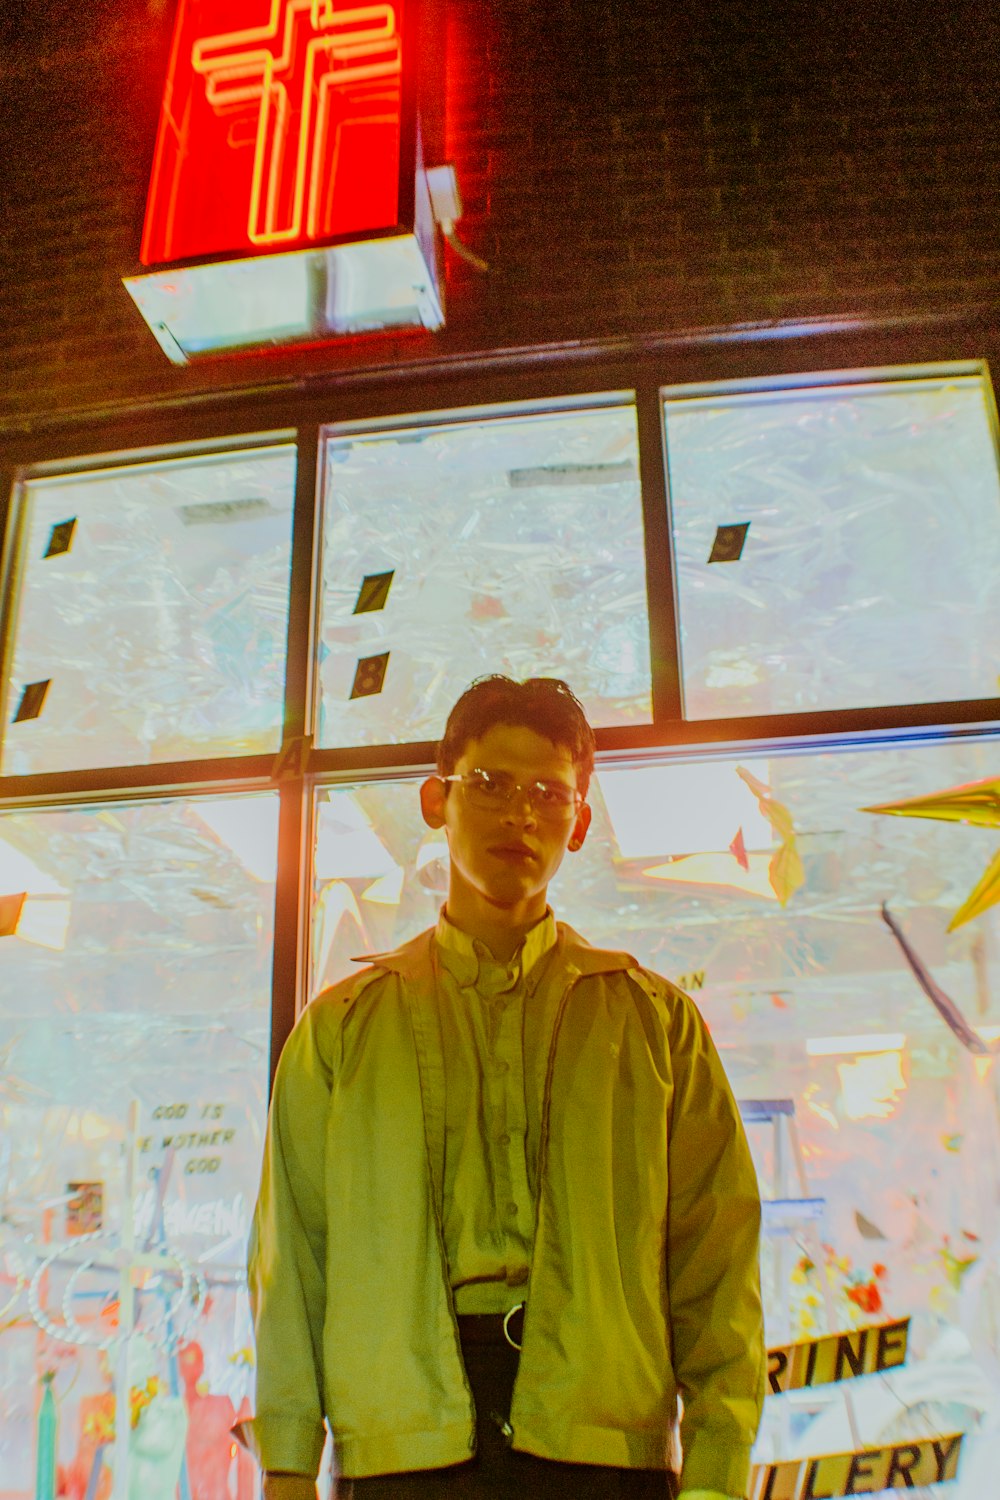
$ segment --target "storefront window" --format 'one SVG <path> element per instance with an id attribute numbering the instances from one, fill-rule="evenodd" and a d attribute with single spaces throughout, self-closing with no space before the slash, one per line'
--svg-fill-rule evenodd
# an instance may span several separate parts
<path id="1" fill-rule="evenodd" d="M 615 727 L 592 783 L 593 829 L 552 888 L 556 912 L 593 942 L 625 950 L 696 997 L 741 1103 L 764 1197 L 763 1277 L 769 1345 L 809 1378 L 772 1385 L 756 1454 L 761 1463 L 964 1434 L 957 1500 L 983 1500 L 1000 1463 L 995 1420 L 1000 1373 L 1000 912 L 995 830 L 996 742 L 982 726 L 809 746 L 757 737 L 739 749 L 741 717 L 908 704 L 995 696 L 1000 632 L 1000 497 L 990 389 L 976 366 L 662 392 L 673 555 L 649 558 L 654 609 L 666 608 L 668 569 L 676 584 L 679 660 L 668 659 L 672 622 L 652 620 L 662 648 L 655 730 L 636 402 L 626 393 L 450 411 L 320 429 L 320 558 L 296 550 L 296 600 L 316 613 L 314 754 L 304 642 L 285 681 L 297 448 L 286 432 L 203 450 L 150 451 L 30 472 L 13 497 L 0 700 L 4 777 L 53 772 L 58 792 L 8 781 L 0 817 L 0 1500 L 255 1500 L 258 1477 L 229 1430 L 250 1408 L 254 1355 L 245 1279 L 246 1240 L 260 1171 L 270 1051 L 295 1006 L 433 923 L 448 886 L 448 844 L 420 818 L 413 743 L 436 738 L 458 693 L 485 672 L 566 677 L 597 728 Z M 732 719 L 725 746 L 679 748 L 663 707 L 676 666 L 686 719 Z M 890 806 L 979 783 L 981 817 L 896 816 Z M 300 927 L 310 933 L 307 995 L 298 995 L 295 962 L 273 966 L 279 787 L 284 809 L 278 938 L 288 956 Z M 314 796 L 311 923 L 299 922 L 298 777 Z M 214 759 L 276 750 L 289 739 L 270 791 L 243 790 Z M 831 1336 L 850 1340 L 822 1383 L 804 1350 Z M 155 790 L 137 788 L 137 767 L 176 761 Z"/>
<path id="2" fill-rule="evenodd" d="M 0 1493 L 35 1496 L 37 1469 L 49 1444 L 60 1478 L 59 1495 L 75 1500 L 107 1500 L 116 1475 L 115 1496 L 187 1496 L 253 1497 L 255 1481 L 251 1461 L 235 1453 L 229 1429 L 246 1404 L 252 1381 L 252 1336 L 245 1287 L 246 1240 L 259 1174 L 267 1091 L 277 798 L 267 793 L 0 813 L 0 1457 Z M 51 1431 L 46 1430 L 45 1389 L 51 1389 Z"/>
<path id="3" fill-rule="evenodd" d="M 992 396 L 985 374 L 946 373 L 868 382 L 666 394 L 663 402 L 680 631 L 684 714 L 691 720 L 995 697 L 998 690 L 1000 623 L 1000 491 Z"/>
<path id="4" fill-rule="evenodd" d="M 693 994 L 713 1034 L 744 1113 L 765 1199 L 764 1282 L 769 1347 L 910 1319 L 891 1370 L 772 1396 L 758 1446 L 760 1460 L 856 1450 L 931 1432 L 972 1432 L 993 1406 L 1000 1369 L 1000 1189 L 996 1040 L 1000 1037 L 1000 905 L 947 932 L 996 852 L 989 828 L 863 810 L 986 778 L 997 769 L 993 742 L 945 741 L 836 752 L 775 753 L 757 749 L 707 759 L 599 767 L 592 786 L 593 826 L 582 852 L 567 858 L 552 890 L 556 913 L 595 943 L 628 951 Z M 400 943 L 434 921 L 447 883 L 447 846 L 421 822 L 415 779 L 327 787 L 318 802 L 313 939 L 313 991 L 358 968 L 352 957 Z M 882 903 L 952 1006 L 946 1015 L 931 1003 L 882 914 Z M 972 1445 L 963 1463 L 977 1473 Z"/>
<path id="5" fill-rule="evenodd" d="M 278 747 L 282 718 L 296 450 L 286 443 L 30 479 L 22 488 L 27 511 L 3 734 L 3 773 L 13 775 L 267 751 Z"/>
<path id="6" fill-rule="evenodd" d="M 471 419 L 348 434 L 330 428 L 323 449 L 324 558 L 319 650 L 320 744 L 347 746 L 438 738 L 453 699 L 476 677 L 492 672 L 562 676 L 572 680 L 596 726 L 649 722 L 651 711 L 649 638 L 635 406 L 607 404 L 497 416 L 486 412 Z"/>

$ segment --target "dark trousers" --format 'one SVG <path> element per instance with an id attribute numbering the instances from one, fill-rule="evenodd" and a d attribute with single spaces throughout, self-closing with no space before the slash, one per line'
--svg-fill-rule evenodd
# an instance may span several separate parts
<path id="1" fill-rule="evenodd" d="M 468 1343 L 463 1339 L 462 1351 L 475 1402 L 477 1417 L 477 1455 L 469 1462 L 447 1468 L 338 1480 L 334 1488 L 334 1500 L 488 1500 L 534 1500 L 538 1497 L 565 1497 L 569 1500 L 669 1500 L 677 1494 L 675 1475 L 663 1470 L 642 1470 L 553 1462 L 509 1449 L 499 1424 L 508 1417 L 518 1357 L 516 1351 L 505 1343 Z"/>

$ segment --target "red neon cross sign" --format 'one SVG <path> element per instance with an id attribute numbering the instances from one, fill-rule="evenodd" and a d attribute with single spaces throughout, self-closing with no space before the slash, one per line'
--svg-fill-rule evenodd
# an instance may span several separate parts
<path id="1" fill-rule="evenodd" d="M 342 0 L 181 0 L 175 32 L 174 53 L 165 91 L 141 254 L 146 265 L 216 254 L 295 249 L 359 231 L 394 227 L 397 214 L 402 57 L 401 0 L 359 5 Z"/>
<path id="2" fill-rule="evenodd" d="M 259 110 L 247 235 L 254 244 L 275 245 L 302 240 L 304 211 L 307 239 L 315 239 L 322 233 L 323 167 L 331 124 L 331 100 L 334 90 L 380 78 L 399 79 L 402 54 L 392 5 L 384 4 L 335 11 L 332 0 L 272 0 L 270 18 L 266 27 L 222 34 L 195 43 L 191 67 L 205 78 L 207 102 L 221 115 L 231 105 L 253 100 Z"/>

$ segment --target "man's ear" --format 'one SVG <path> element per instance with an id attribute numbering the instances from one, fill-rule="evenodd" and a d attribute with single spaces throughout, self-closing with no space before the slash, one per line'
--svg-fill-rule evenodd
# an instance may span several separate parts
<path id="1" fill-rule="evenodd" d="M 581 848 L 585 840 L 592 819 L 592 810 L 588 803 L 583 803 L 578 811 L 567 847 L 570 851 L 575 852 Z"/>
<path id="2" fill-rule="evenodd" d="M 439 829 L 445 825 L 445 811 L 446 785 L 439 776 L 431 776 L 423 782 L 420 788 L 420 798 L 422 815 L 425 823 L 432 829 Z"/>

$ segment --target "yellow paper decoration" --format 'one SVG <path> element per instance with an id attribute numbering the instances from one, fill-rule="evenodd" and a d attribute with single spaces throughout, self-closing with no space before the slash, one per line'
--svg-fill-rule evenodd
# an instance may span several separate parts
<path id="1" fill-rule="evenodd" d="M 1000 827 L 1000 778 L 988 778 L 980 781 L 964 784 L 926 796 L 862 808 L 864 812 L 927 818 L 993 828 Z M 967 899 L 953 916 L 947 930 L 951 931 L 980 915 L 1000 900 L 1000 850 L 996 855 Z"/>

